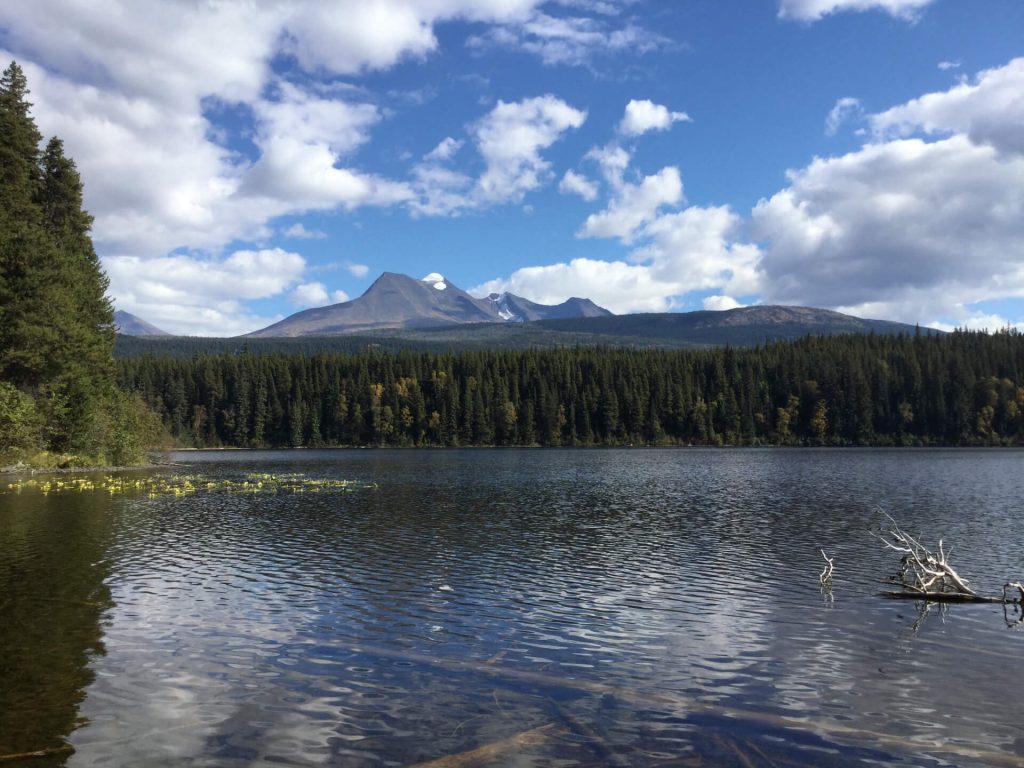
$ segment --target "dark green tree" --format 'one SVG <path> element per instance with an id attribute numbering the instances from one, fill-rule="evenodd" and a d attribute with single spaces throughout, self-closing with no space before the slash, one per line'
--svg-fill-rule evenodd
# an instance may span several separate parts
<path id="1" fill-rule="evenodd" d="M 97 451 L 100 431 L 96 422 L 98 410 L 112 404 L 114 375 L 112 352 L 114 340 L 113 309 L 106 295 L 108 283 L 89 237 L 92 218 L 83 208 L 82 183 L 74 163 L 64 155 L 62 142 L 54 137 L 40 153 L 41 136 L 31 115 L 26 77 L 20 67 L 13 61 L 0 77 L 0 354 L 0 378 L 34 399 L 42 420 L 45 446 L 55 451 Z"/>

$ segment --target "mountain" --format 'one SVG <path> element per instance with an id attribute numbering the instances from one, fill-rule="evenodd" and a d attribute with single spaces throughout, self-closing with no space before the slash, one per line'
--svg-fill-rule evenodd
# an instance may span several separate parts
<path id="1" fill-rule="evenodd" d="M 433 273 L 419 280 L 401 274 L 385 272 L 360 298 L 339 304 L 302 311 L 249 335 L 256 338 L 320 335 L 354 334 L 391 329 L 416 329 L 484 323 L 501 323 L 546 318 L 562 318 L 585 317 L 609 313 L 586 299 L 572 299 L 554 307 L 537 304 L 507 293 L 493 298 L 477 299 L 444 279 L 442 275 Z"/>
<path id="2" fill-rule="evenodd" d="M 169 336 L 172 335 L 160 329 L 135 315 L 118 309 L 114 314 L 115 324 L 116 329 L 119 334 L 130 336 Z"/>
<path id="3" fill-rule="evenodd" d="M 593 346 L 640 348 L 692 349 L 727 345 L 742 347 L 797 339 L 810 335 L 827 336 L 851 333 L 874 333 L 880 335 L 942 334 L 938 330 L 887 321 L 864 319 L 827 310 L 803 307 L 758 306 L 722 311 L 646 314 L 517 322 L 506 321 L 426 327 L 380 329 L 361 333 L 266 337 L 261 338 L 119 337 L 114 353 L 121 358 L 148 354 L 190 357 L 196 354 L 236 353 L 246 349 L 254 352 L 284 354 L 312 354 L 323 351 L 349 353 L 371 348 L 394 352 L 406 349 L 422 351 L 517 349 Z"/>
<path id="4" fill-rule="evenodd" d="M 488 298 L 496 307 L 500 316 L 510 322 L 531 322 L 540 320 L 612 316 L 611 312 L 597 305 L 589 299 L 573 297 L 558 305 L 545 305 L 536 303 L 510 293 L 491 293 Z"/>
<path id="5" fill-rule="evenodd" d="M 656 313 L 539 321 L 537 325 L 549 331 L 606 335 L 624 339 L 633 338 L 648 341 L 682 342 L 698 346 L 714 346 L 723 345 L 748 346 L 795 339 L 810 335 L 826 336 L 850 333 L 874 333 L 882 335 L 913 334 L 918 330 L 917 326 L 890 321 L 866 319 L 829 310 L 808 307 L 767 305 L 745 307 L 721 311 L 710 310 L 679 313 Z M 921 333 L 936 334 L 942 332 L 925 328 Z"/>

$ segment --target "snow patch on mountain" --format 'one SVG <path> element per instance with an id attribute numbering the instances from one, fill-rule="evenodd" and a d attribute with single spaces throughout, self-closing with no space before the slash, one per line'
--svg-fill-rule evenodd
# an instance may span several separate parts
<path id="1" fill-rule="evenodd" d="M 444 277 L 439 273 L 433 272 L 422 278 L 422 282 L 431 283 L 436 290 L 445 290 L 447 287 Z"/>
<path id="2" fill-rule="evenodd" d="M 501 318 L 510 322 L 523 322 L 523 318 L 511 310 L 508 303 L 508 293 L 492 293 L 487 298 L 495 304 L 498 313 Z"/>

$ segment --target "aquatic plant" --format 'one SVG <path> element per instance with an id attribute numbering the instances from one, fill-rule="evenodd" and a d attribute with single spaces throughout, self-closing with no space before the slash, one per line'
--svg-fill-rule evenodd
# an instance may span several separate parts
<path id="1" fill-rule="evenodd" d="M 35 491 L 45 494 L 60 493 L 104 492 L 113 496 L 122 494 L 145 495 L 151 498 L 163 496 L 182 496 L 199 493 L 245 493 L 250 494 L 273 493 L 294 493 L 347 492 L 359 487 L 376 488 L 375 484 L 361 485 L 354 480 L 311 477 L 302 473 L 248 473 L 239 478 L 210 478 L 199 474 L 149 475 L 143 477 L 127 475 L 121 475 L 33 478 L 20 479 L 6 484 L 6 490 L 14 492 Z"/>

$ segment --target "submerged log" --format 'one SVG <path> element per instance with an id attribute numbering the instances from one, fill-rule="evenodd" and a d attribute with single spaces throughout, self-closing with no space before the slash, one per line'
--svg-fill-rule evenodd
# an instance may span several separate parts
<path id="1" fill-rule="evenodd" d="M 58 747 L 48 748 L 34 751 L 6 754 L 0 755 L 0 763 L 7 762 L 21 761 L 36 758 L 41 758 L 73 754 L 75 751 L 74 747 L 69 744 L 65 744 Z"/>
<path id="2" fill-rule="evenodd" d="M 936 602 L 959 603 L 1018 603 L 1020 599 L 1012 598 L 1007 599 L 999 596 L 986 596 L 973 593 L 967 593 L 932 591 L 904 590 L 898 591 L 883 591 L 879 593 L 880 596 L 891 599 L 903 599 L 926 600 Z"/>
<path id="3" fill-rule="evenodd" d="M 429 761 L 415 764 L 412 768 L 467 768 L 493 763 L 504 755 L 517 752 L 527 747 L 539 745 L 558 733 L 554 724 L 547 724 L 514 735 L 471 750 Z"/>

